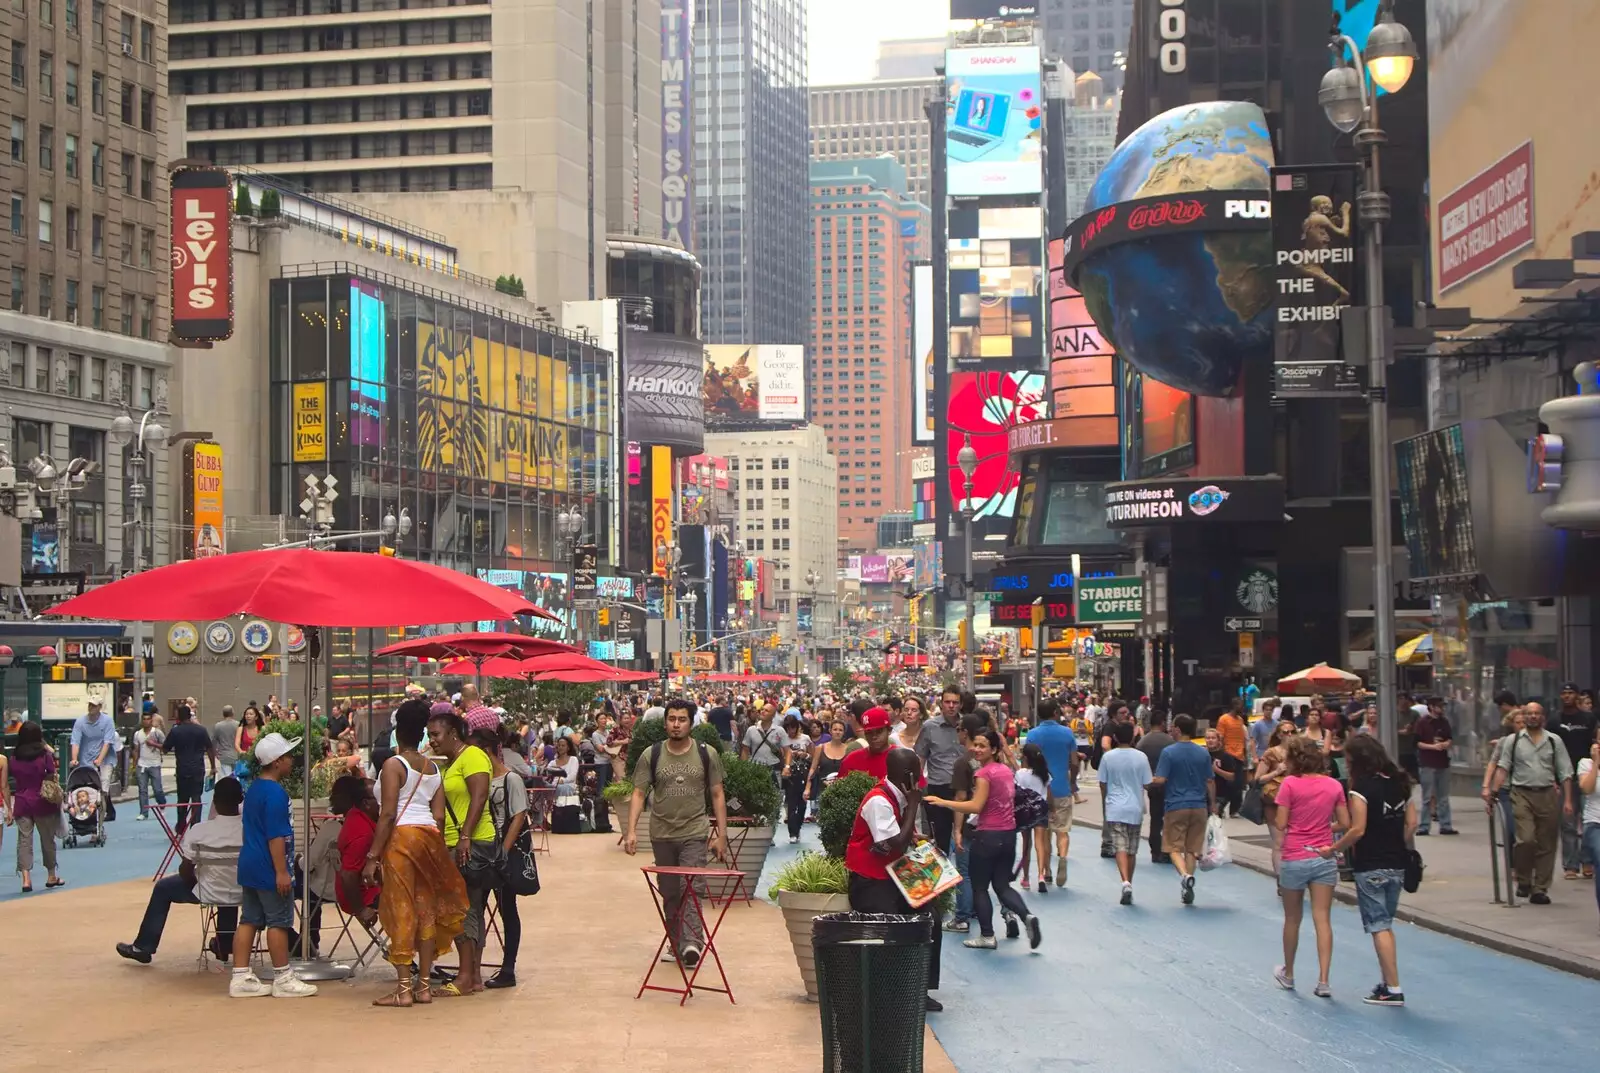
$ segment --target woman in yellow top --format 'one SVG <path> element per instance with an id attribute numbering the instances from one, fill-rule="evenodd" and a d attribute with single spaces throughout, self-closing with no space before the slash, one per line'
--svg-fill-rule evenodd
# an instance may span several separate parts
<path id="1" fill-rule="evenodd" d="M 487 895 L 498 879 L 501 851 L 487 806 L 493 763 L 481 749 L 466 743 L 467 725 L 463 716 L 438 704 L 429 718 L 428 734 L 433 753 L 446 763 L 442 784 L 445 801 L 444 840 L 463 876 L 469 895 L 469 906 L 457 944 L 460 966 L 455 982 L 433 990 L 435 995 L 450 997 L 462 996 L 485 990 L 481 967 Z"/>

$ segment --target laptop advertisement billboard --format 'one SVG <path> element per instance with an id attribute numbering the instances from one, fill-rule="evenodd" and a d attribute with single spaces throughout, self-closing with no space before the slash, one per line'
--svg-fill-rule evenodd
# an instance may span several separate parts
<path id="1" fill-rule="evenodd" d="M 947 107 L 946 136 L 948 194 L 953 197 L 1041 193 L 1042 187 L 1042 106 L 1040 50 L 1032 45 L 951 49 L 946 54 Z"/>

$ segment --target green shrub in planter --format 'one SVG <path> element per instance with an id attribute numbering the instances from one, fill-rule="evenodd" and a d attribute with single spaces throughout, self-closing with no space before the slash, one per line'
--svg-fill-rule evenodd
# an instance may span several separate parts
<path id="1" fill-rule="evenodd" d="M 715 725 L 707 722 L 693 726 L 690 737 L 710 748 L 722 752 L 728 751 L 729 746 L 721 737 Z"/>
<path id="2" fill-rule="evenodd" d="M 609 782 L 602 792 L 602 796 L 613 809 L 618 808 L 625 804 L 632 795 L 634 788 L 633 782 L 627 778 Z"/>
<path id="3" fill-rule="evenodd" d="M 314 762 L 321 759 L 321 749 L 325 734 L 325 720 L 315 720 L 309 731 L 303 723 L 291 720 L 272 720 L 265 725 L 261 734 L 279 733 L 289 740 L 304 738 L 291 754 L 294 758 L 291 772 L 280 781 L 292 802 L 303 799 L 305 763 L 307 755 L 313 757 L 313 775 L 311 795 L 314 799 L 326 799 L 336 774 L 328 768 L 317 769 Z M 253 779 L 259 775 L 260 767 L 253 750 L 244 755 L 248 777 Z"/>
<path id="4" fill-rule="evenodd" d="M 769 889 L 769 896 L 775 898 L 780 890 L 801 894 L 820 894 L 831 895 L 848 893 L 848 874 L 842 859 L 808 851 L 778 869 Z"/>
<path id="5" fill-rule="evenodd" d="M 862 772 L 855 772 L 845 777 L 834 779 L 824 791 L 819 801 L 818 822 L 821 843 L 828 856 L 843 860 L 854 822 L 862 800 L 878 782 L 872 775 Z"/>
<path id="6" fill-rule="evenodd" d="M 648 750 L 652 746 L 667 739 L 665 720 L 660 717 L 638 720 L 633 728 L 627 760 L 627 772 L 630 776 L 636 771 L 639 760 Z"/>
<path id="7" fill-rule="evenodd" d="M 748 817 L 761 826 L 774 823 L 782 806 L 782 797 L 767 767 L 724 753 L 722 760 L 724 771 L 724 785 L 728 816 Z"/>

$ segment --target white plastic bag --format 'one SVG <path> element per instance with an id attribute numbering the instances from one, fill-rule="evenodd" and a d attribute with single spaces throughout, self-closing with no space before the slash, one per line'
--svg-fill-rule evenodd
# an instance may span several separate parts
<path id="1" fill-rule="evenodd" d="M 1232 859 L 1228 839 L 1222 819 L 1218 816 L 1209 816 L 1206 828 L 1204 848 L 1198 862 L 1199 869 L 1209 871 L 1223 865 L 1232 863 Z"/>

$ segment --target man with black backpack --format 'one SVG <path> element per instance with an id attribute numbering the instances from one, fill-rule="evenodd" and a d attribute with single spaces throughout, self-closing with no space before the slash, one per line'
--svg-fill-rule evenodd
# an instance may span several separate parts
<path id="1" fill-rule="evenodd" d="M 711 855 L 726 863 L 732 860 L 727 841 L 727 816 L 720 753 L 691 738 L 694 704 L 681 696 L 668 701 L 664 714 L 668 740 L 654 745 L 640 758 L 633 773 L 634 788 L 623 847 L 630 856 L 637 852 L 637 826 L 648 796 L 650 807 L 650 837 L 656 865 L 666 867 L 704 867 Z M 704 945 L 704 925 L 698 914 L 683 906 L 684 892 L 680 879 L 662 875 L 660 885 L 666 903 L 665 910 L 672 932 L 674 952 L 682 966 L 691 970 L 698 964 Z M 704 898 L 705 892 L 697 880 L 696 894 Z"/>

